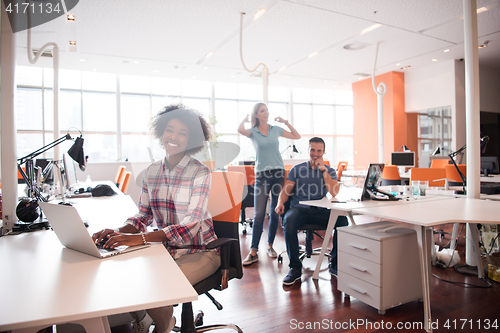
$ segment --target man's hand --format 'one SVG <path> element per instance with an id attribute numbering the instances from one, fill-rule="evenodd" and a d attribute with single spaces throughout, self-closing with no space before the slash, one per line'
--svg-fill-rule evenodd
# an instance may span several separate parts
<path id="1" fill-rule="evenodd" d="M 279 202 L 276 207 L 275 210 L 276 213 L 280 215 L 284 213 L 284 204 L 280 202 Z"/>
<path id="2" fill-rule="evenodd" d="M 322 171 L 326 169 L 324 162 L 323 157 L 319 157 L 313 161 L 314 165 L 320 169 L 320 171 Z"/>

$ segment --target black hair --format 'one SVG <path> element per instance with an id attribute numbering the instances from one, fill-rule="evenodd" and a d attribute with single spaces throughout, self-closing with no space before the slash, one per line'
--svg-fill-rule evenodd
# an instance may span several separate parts
<path id="1" fill-rule="evenodd" d="M 322 138 L 318 137 L 314 137 L 309 140 L 309 146 L 312 143 L 322 143 L 324 147 L 323 150 L 325 150 L 326 146 L 324 140 Z"/>
<path id="2" fill-rule="evenodd" d="M 186 150 L 186 154 L 193 155 L 204 149 L 205 143 L 211 139 L 211 130 L 209 125 L 202 115 L 197 111 L 181 104 L 173 104 L 165 107 L 152 118 L 150 127 L 153 134 L 160 142 L 162 145 L 162 138 L 165 130 L 170 120 L 177 119 L 186 125 L 189 129 L 189 137 Z"/>

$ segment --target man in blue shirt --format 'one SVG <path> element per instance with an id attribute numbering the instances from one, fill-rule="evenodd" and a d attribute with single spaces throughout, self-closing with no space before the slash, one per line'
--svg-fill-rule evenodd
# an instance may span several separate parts
<path id="1" fill-rule="evenodd" d="M 339 189 L 336 173 L 334 169 L 324 164 L 323 157 L 325 150 L 325 144 L 324 140 L 318 137 L 314 137 L 309 140 L 309 148 L 310 160 L 296 165 L 291 169 L 286 179 L 278 200 L 278 204 L 275 210 L 278 214 L 284 214 L 284 205 L 288 200 L 290 196 L 292 196 L 289 210 L 285 213 L 284 220 L 284 233 L 290 269 L 288 274 L 283 281 L 283 285 L 292 285 L 301 278 L 302 268 L 302 264 L 299 258 L 299 248 L 297 232 L 300 227 L 308 223 L 321 224 L 327 225 L 329 220 L 330 210 L 325 208 L 308 206 L 299 204 L 300 201 L 307 200 L 319 200 L 326 196 L 328 191 L 334 198 L 338 193 Z M 331 252 L 331 260 L 329 266 L 330 272 L 332 276 L 337 276 L 337 232 L 335 232 L 333 238 L 333 244 Z M 336 223 L 334 230 L 338 227 L 348 225 L 346 216 L 339 216 Z"/>

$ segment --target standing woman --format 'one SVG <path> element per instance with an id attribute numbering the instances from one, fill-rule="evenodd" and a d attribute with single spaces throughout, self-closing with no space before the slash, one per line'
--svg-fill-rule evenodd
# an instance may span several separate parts
<path id="1" fill-rule="evenodd" d="M 208 198 L 211 182 L 211 174 L 209 169 L 191 156 L 202 149 L 211 136 L 209 125 L 199 113 L 182 105 L 171 105 L 166 107 L 153 118 L 151 127 L 154 135 L 161 143 L 166 153 L 165 158 L 150 165 L 144 175 L 138 213 L 126 220 L 124 225 L 117 229 L 105 229 L 94 234 L 93 238 L 96 243 L 106 239 L 105 248 L 114 248 L 120 245 L 137 245 L 149 242 L 162 242 L 188 280 L 193 285 L 214 273 L 220 265 L 220 259 L 217 251 L 206 249 L 206 245 L 211 241 L 216 239 L 211 216 L 207 209 Z M 170 332 L 175 323 L 172 305 L 130 313 L 135 319 L 132 332 L 137 333 L 149 332 L 149 328 L 154 320 L 156 333 Z M 122 292 L 140 293 L 140 283 L 151 283 L 164 284 L 163 276 L 152 276 L 150 281 L 131 281 L 131 288 Z M 157 231 L 148 231 L 146 228 L 156 222 Z M 169 288 L 177 288 L 173 283 Z"/>
<path id="2" fill-rule="evenodd" d="M 248 122 L 248 116 L 241 122 L 238 128 L 239 133 L 251 139 L 256 152 L 256 162 L 255 171 L 256 181 L 254 189 L 254 215 L 252 239 L 250 252 L 244 260 L 243 265 L 249 265 L 258 261 L 258 255 L 257 253 L 263 228 L 267 202 L 270 192 L 271 195 L 270 220 L 268 230 L 268 248 L 267 252 L 270 257 L 274 258 L 278 256 L 273 248 L 273 244 L 279 222 L 278 214 L 274 211 L 276 206 L 279 194 L 284 183 L 285 171 L 283 160 L 279 151 L 279 143 L 278 138 L 281 136 L 288 139 L 301 139 L 300 135 L 287 120 L 285 120 L 280 117 L 276 117 L 275 121 L 285 124 L 290 131 L 284 130 L 283 127 L 268 125 L 269 113 L 266 103 L 258 103 L 254 106 L 251 118 L 251 129 L 245 129 L 245 123 Z"/>

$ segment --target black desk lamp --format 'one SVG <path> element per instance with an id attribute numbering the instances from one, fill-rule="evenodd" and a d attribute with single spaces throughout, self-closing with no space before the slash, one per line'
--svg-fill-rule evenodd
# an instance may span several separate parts
<path id="1" fill-rule="evenodd" d="M 462 172 L 460 171 L 456 162 L 454 158 L 459 154 L 461 154 L 466 148 L 466 144 L 459 149 L 455 152 L 453 152 L 448 155 L 450 158 L 462 181 L 463 191 L 459 190 L 455 190 L 454 193 L 457 194 L 466 194 L 466 179 Z M 480 145 L 482 153 L 484 153 L 488 142 L 489 142 L 489 136 L 485 136 L 480 139 L 481 142 Z"/>
<path id="2" fill-rule="evenodd" d="M 401 151 L 406 152 L 410 152 L 410 150 L 406 145 L 402 145 L 398 150 L 397 152 Z"/>
<path id="3" fill-rule="evenodd" d="M 39 217 L 37 210 L 39 200 L 46 202 L 48 199 L 42 196 L 40 186 L 36 182 L 34 163 L 34 158 L 67 140 L 73 140 L 68 132 L 66 135 L 43 147 L 17 160 L 17 164 L 18 170 L 26 183 L 28 190 L 28 197 L 21 200 L 16 209 L 16 214 L 20 221 L 27 222 L 33 222 Z M 80 137 L 76 138 L 74 143 L 67 153 L 78 163 L 81 170 L 85 171 L 86 159 L 84 156 L 83 145 L 84 140 L 80 131 Z M 25 171 L 21 166 L 25 163 Z M 54 164 L 58 162 L 50 162 Z"/>
<path id="4" fill-rule="evenodd" d="M 299 153 L 299 152 L 296 147 L 295 145 L 288 145 L 280 154 L 280 155 L 284 153 L 287 149 L 288 151 L 288 148 L 292 148 L 293 153 Z M 290 157 L 292 157 L 291 155 Z"/>

